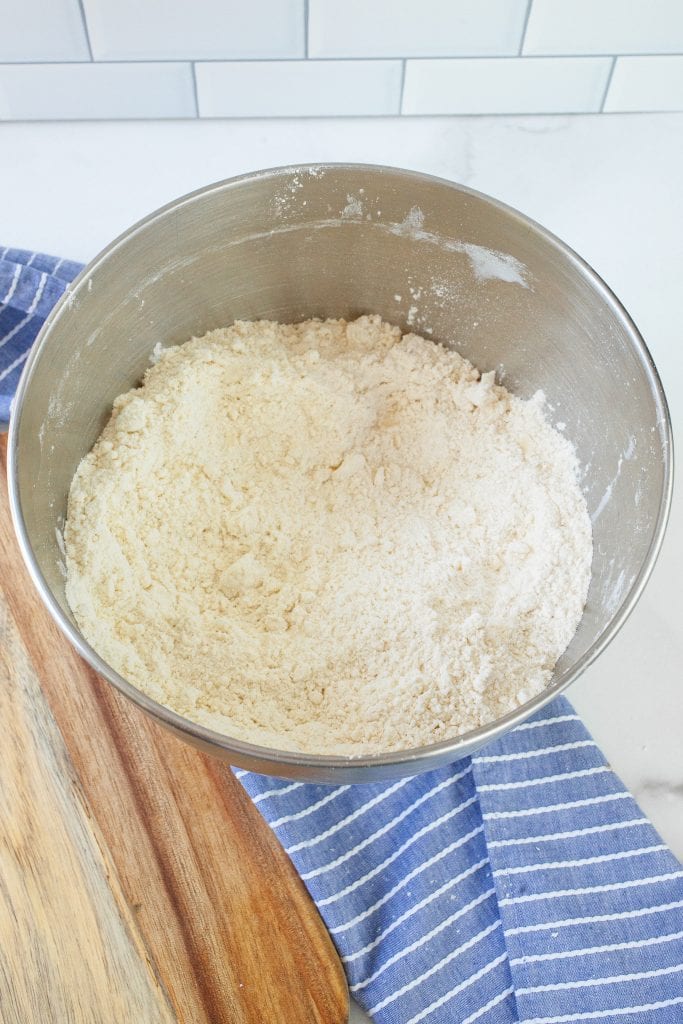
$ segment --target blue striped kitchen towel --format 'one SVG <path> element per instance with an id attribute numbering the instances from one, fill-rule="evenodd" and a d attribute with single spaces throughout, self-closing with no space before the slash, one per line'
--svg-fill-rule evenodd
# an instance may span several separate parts
<path id="1" fill-rule="evenodd" d="M 316 902 L 343 959 L 353 997 L 381 1024 L 556 1024 L 585 1021 L 621 1024 L 681 1024 L 683 1020 L 683 870 L 612 770 L 567 700 L 561 697 L 518 728 L 476 755 L 441 769 L 392 783 L 329 787 L 283 781 L 240 771 L 236 774 L 284 846 Z"/>
<path id="2" fill-rule="evenodd" d="M 0 247 L 0 423 L 8 423 L 10 403 L 30 347 L 42 326 L 47 315 L 67 286 L 82 269 L 82 264 L 24 250 Z"/>
<path id="3" fill-rule="evenodd" d="M 283 781 L 237 770 L 236 774 L 285 847 L 320 910 L 344 962 L 352 994 L 378 1024 L 557 1024 L 590 1020 L 610 1024 L 683 1024 L 683 870 L 609 766 L 568 702 L 561 697 L 530 720 L 473 757 L 429 773 L 391 783 L 329 787 Z M 77 264 L 18 250 L 0 250 L 0 415 L 6 414 L 28 348 L 50 308 L 80 268 Z"/>

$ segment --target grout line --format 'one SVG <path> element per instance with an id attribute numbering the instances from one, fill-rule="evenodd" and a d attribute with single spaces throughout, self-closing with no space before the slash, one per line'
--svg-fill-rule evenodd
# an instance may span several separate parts
<path id="1" fill-rule="evenodd" d="M 196 118 L 200 118 L 198 94 L 198 89 L 196 71 L 196 62 L 192 61 L 191 64 L 191 73 L 192 77 L 195 111 Z"/>
<path id="2" fill-rule="evenodd" d="M 608 74 L 606 83 L 600 106 L 599 111 L 601 113 L 603 112 L 612 80 L 617 61 L 617 57 L 615 56 L 612 61 L 612 63 Z"/>
<path id="3" fill-rule="evenodd" d="M 520 43 L 518 52 L 518 56 L 522 56 L 530 17 L 533 0 L 528 0 L 522 31 Z"/>
<path id="4" fill-rule="evenodd" d="M 396 56 L 388 57 L 363 55 L 354 57 L 308 58 L 311 62 L 319 63 L 358 62 L 396 62 L 402 60 L 421 61 L 470 61 L 487 60 L 496 61 L 519 60 L 519 54 L 481 54 L 475 55 L 456 54 L 448 56 L 432 57 Z M 193 61 L 200 63 L 286 63 L 302 61 L 304 57 L 231 58 L 185 57 L 161 58 L 149 57 L 124 58 L 101 60 L 92 58 L 93 63 L 102 64 L 142 64 L 186 63 Z M 524 61 L 548 60 L 561 61 L 567 59 L 591 60 L 596 59 L 630 57 L 663 57 L 680 56 L 680 54 L 664 53 L 621 52 L 616 55 L 612 53 L 546 54 L 523 54 Z M 32 60 L 0 61 L 0 67 L 59 65 L 70 65 L 90 63 L 89 60 L 42 61 Z"/>
<path id="5" fill-rule="evenodd" d="M 78 0 L 78 4 L 85 35 L 88 50 L 90 57 L 90 61 L 94 60 L 86 14 L 83 0 Z"/>
<path id="6" fill-rule="evenodd" d="M 309 57 L 309 27 L 310 5 L 310 0 L 304 0 L 304 41 L 305 45 L 304 48 L 304 55 L 307 60 Z"/>
<path id="7" fill-rule="evenodd" d="M 403 109 L 407 63 L 407 59 L 403 59 L 402 64 L 399 101 L 398 114 L 403 115 Z"/>
<path id="8" fill-rule="evenodd" d="M 575 117 L 600 118 L 618 118 L 652 116 L 681 116 L 683 110 L 651 109 L 623 110 L 603 112 L 586 110 L 534 113 L 525 112 L 428 114 L 424 113 L 393 115 L 389 114 L 283 115 L 264 115 L 224 116 L 202 115 L 198 118 L 172 116 L 138 117 L 36 118 L 12 118 L 0 117 L 0 126 L 24 124 L 37 125 L 76 124 L 101 124 L 105 125 L 191 123 L 195 122 L 234 124 L 253 122 L 282 123 L 304 121 L 310 122 L 343 121 L 374 121 L 425 120 L 440 121 L 478 118 L 483 119 L 496 119 L 509 118 L 529 120 L 539 118 L 543 119 Z"/>

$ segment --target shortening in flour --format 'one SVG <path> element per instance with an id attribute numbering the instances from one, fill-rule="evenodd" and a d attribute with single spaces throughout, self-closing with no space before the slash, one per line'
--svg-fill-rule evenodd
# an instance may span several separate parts
<path id="1" fill-rule="evenodd" d="M 175 711 L 230 735 L 282 749 L 351 754 L 398 749 L 446 739 L 499 717 L 543 689 L 576 628 L 586 599 L 592 551 L 590 522 L 577 479 L 574 451 L 545 419 L 541 400 L 521 401 L 451 350 L 382 322 L 376 315 L 348 323 L 340 319 L 287 325 L 245 321 L 159 353 L 141 387 L 117 398 L 106 430 L 78 468 L 70 492 L 66 530 L 68 600 L 82 631 L 102 656 L 132 683 Z"/>

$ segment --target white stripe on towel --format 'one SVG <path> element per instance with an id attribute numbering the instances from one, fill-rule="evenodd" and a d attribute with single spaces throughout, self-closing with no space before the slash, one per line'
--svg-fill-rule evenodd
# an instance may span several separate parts
<path id="1" fill-rule="evenodd" d="M 339 893 L 318 901 L 318 906 L 325 905 L 336 900 L 354 890 L 385 867 L 403 853 L 407 848 L 430 832 L 477 802 L 476 794 L 463 803 L 447 812 L 439 818 L 427 824 L 417 831 L 378 866 L 374 868 L 366 875 L 352 883 Z M 368 837 L 346 854 L 340 856 L 334 861 L 300 875 L 305 881 L 334 869 L 340 864 L 345 862 L 354 854 L 366 846 L 378 834 L 374 834 L 372 837 Z M 483 826 L 478 827 L 483 831 Z"/>
<path id="2" fill-rule="evenodd" d="M 471 937 L 421 974 L 387 996 L 369 1010 L 368 1014 L 372 1017 L 380 1010 L 424 982 L 450 963 L 459 955 L 476 945 L 493 932 L 502 926 L 501 920 L 497 920 L 475 935 Z M 506 953 L 497 959 L 500 963 L 508 957 Z M 464 986 L 471 984 L 475 976 L 472 976 Z"/>
<path id="3" fill-rule="evenodd" d="M 495 791 L 522 788 L 583 777 L 612 772 L 608 766 L 598 766 L 591 768 L 578 770 L 570 772 L 530 779 L 511 782 L 478 785 L 478 791 Z"/>
<path id="4" fill-rule="evenodd" d="M 0 373 L 0 382 L 4 379 L 23 362 L 27 359 L 30 350 L 25 350 L 10 364 Z"/>
<path id="5" fill-rule="evenodd" d="M 432 1003 L 419 1013 L 406 1022 L 406 1024 L 417 1024 L 462 991 L 482 978 L 488 973 L 507 960 L 507 954 L 504 953 L 464 981 L 460 983 L 448 992 Z M 505 994 L 509 994 L 509 988 Z M 370 1016 L 374 1012 L 371 1009 Z"/>
<path id="6" fill-rule="evenodd" d="M 506 935 L 511 935 L 594 923 L 627 919 L 665 912 L 683 907 L 683 901 L 676 902 L 615 913 L 573 918 L 520 926 L 506 930 Z M 614 883 L 611 888 L 623 888 L 623 883 Z"/>
<path id="7" fill-rule="evenodd" d="M 471 766 L 462 772 L 444 780 L 424 794 L 390 821 L 385 823 L 382 827 L 334 860 L 302 875 L 302 878 L 307 879 L 324 873 L 337 867 L 348 860 L 392 828 L 428 799 L 445 788 L 457 782 L 471 771 Z M 287 847 L 287 852 L 291 854 L 305 847 L 307 848 L 337 832 L 342 826 L 346 825 L 364 811 L 378 802 L 380 798 L 389 796 L 391 792 L 387 791 L 369 803 L 364 805 L 351 815 L 324 832 L 314 839 L 303 842 Z M 440 821 L 446 820 L 455 813 L 469 806 L 478 799 L 475 795 L 441 818 Z M 411 779 L 400 780 L 404 784 Z M 391 789 L 398 788 L 398 784 Z"/>
<path id="8" fill-rule="evenodd" d="M 359 924 L 383 905 L 417 876 L 458 848 L 464 845 L 477 835 L 483 833 L 483 826 L 479 826 L 469 833 L 461 837 L 413 869 L 377 901 L 354 918 L 343 924 L 329 929 L 333 935 L 337 935 Z M 389 858 L 357 883 L 362 884 L 368 876 L 379 873 L 392 858 Z M 329 898 L 327 902 L 345 895 L 347 890 L 343 890 L 341 893 Z M 320 906 L 324 901 L 316 900 L 316 904 Z"/>
<path id="9" fill-rule="evenodd" d="M 272 828 L 277 828 L 293 821 L 297 821 L 309 815 L 350 789 L 350 785 L 338 786 L 320 800 L 297 812 L 282 817 L 269 823 Z"/>
<path id="10" fill-rule="evenodd" d="M 529 871 L 534 871 L 556 869 L 565 869 L 571 867 L 579 867 L 591 864 L 600 863 L 643 855 L 648 853 L 664 851 L 668 849 L 664 844 L 660 844 L 635 850 L 621 851 L 613 854 L 593 856 L 593 857 L 573 860 L 552 862 L 530 865 L 517 866 L 509 868 L 494 870 L 494 875 L 499 876 L 523 873 Z"/>
<path id="11" fill-rule="evenodd" d="M 515 728 L 514 732 L 518 732 L 546 726 L 552 724 L 573 721 L 580 721 L 579 715 L 562 715 L 537 721 L 523 723 Z"/>
<path id="12" fill-rule="evenodd" d="M 287 847 L 288 853 L 296 852 L 302 849 L 308 849 L 327 839 L 387 798 L 411 781 L 410 776 L 399 780 L 387 789 L 382 791 L 364 804 L 357 808 L 345 818 L 337 822 L 329 828 L 313 837 Z M 404 814 L 418 806 L 428 796 L 447 785 L 456 779 L 446 779 L 436 787 L 413 804 Z M 391 822 L 384 826 L 384 831 L 394 823 Z M 382 829 L 374 835 L 382 835 Z M 348 852 L 351 857 L 355 850 Z"/>
<path id="13" fill-rule="evenodd" d="M 21 264 L 16 264 L 9 290 L 3 299 L 1 300 L 0 305 L 5 305 L 9 303 L 15 292 L 20 276 L 22 267 Z"/>
<path id="14" fill-rule="evenodd" d="M 408 919 L 452 888 L 489 864 L 488 858 L 484 858 L 453 878 L 449 879 L 442 885 L 407 910 L 394 920 L 378 935 L 369 943 L 356 952 L 342 957 L 345 963 L 350 963 L 374 949 L 393 931 Z"/>
<path id="15" fill-rule="evenodd" d="M 594 826 L 562 832 L 532 836 L 528 836 L 488 842 L 489 848 L 502 847 L 568 839 L 609 831 L 619 830 L 630 827 L 650 825 L 649 820 L 644 818 L 630 820 Z"/>
<path id="16" fill-rule="evenodd" d="M 302 782 L 295 782 L 287 786 L 266 791 L 253 797 L 252 796 L 252 801 L 256 804 L 267 798 L 274 796 L 282 796 L 304 786 Z"/>
<path id="17" fill-rule="evenodd" d="M 484 1014 L 497 1005 L 513 993 L 514 989 L 512 987 L 508 987 L 483 1006 L 463 1020 L 461 1024 L 472 1024 Z"/>
<path id="18" fill-rule="evenodd" d="M 628 974 L 587 979 L 516 989 L 516 995 L 523 995 L 541 992 L 556 991 L 628 982 L 664 976 L 683 971 L 683 962 L 671 966 Z"/>
<path id="19" fill-rule="evenodd" d="M 625 799 L 632 799 L 632 794 L 628 792 L 619 792 L 612 794 L 606 794 L 590 798 L 551 805 L 506 811 L 484 813 L 482 816 L 484 820 L 497 820 L 514 818 L 544 813 L 556 812 L 613 801 Z"/>
<path id="20" fill-rule="evenodd" d="M 645 939 L 640 939 L 598 946 L 539 954 L 528 955 L 510 960 L 511 965 L 524 965 L 529 963 L 542 962 L 560 959 L 564 959 L 600 953 L 612 952 L 645 947 L 661 944 L 683 938 L 683 930 L 679 932 L 656 936 Z"/>
<path id="21" fill-rule="evenodd" d="M 42 296 L 49 275 L 43 272 L 41 275 L 40 281 L 30 305 L 27 310 L 26 314 L 0 341 L 0 348 L 4 347 L 22 328 L 30 320 L 34 313 Z M 4 379 L 18 363 L 16 359 L 13 364 L 0 374 L 0 380 Z M 28 351 L 22 353 L 22 358 L 26 358 Z"/>
<path id="22" fill-rule="evenodd" d="M 647 885 L 683 878 L 683 870 L 639 879 L 627 880 L 599 885 L 569 889 L 546 891 L 513 897 L 499 899 L 499 906 L 570 896 L 578 896 Z"/>
<path id="23" fill-rule="evenodd" d="M 469 903 L 456 911 L 418 939 L 389 957 L 374 973 L 362 981 L 351 986 L 351 991 L 355 992 L 366 987 L 391 966 L 423 945 L 473 909 L 495 894 L 495 888 L 490 888 L 481 894 Z"/>
<path id="24" fill-rule="evenodd" d="M 549 1017 L 528 1019 L 524 1024 L 568 1024 L 573 1021 L 593 1019 L 622 1015 L 649 1012 L 653 1010 L 666 1008 L 675 1005 L 683 1004 L 683 995 L 674 998 L 638 1006 L 623 1007 L 593 1011 L 588 1011 Z"/>
<path id="25" fill-rule="evenodd" d="M 594 740 L 580 740 L 572 742 L 544 748 L 497 755 L 477 756 L 472 759 L 477 763 L 490 763 L 506 761 L 520 760 L 552 754 L 564 751 L 577 749 L 589 746 L 595 747 Z"/>

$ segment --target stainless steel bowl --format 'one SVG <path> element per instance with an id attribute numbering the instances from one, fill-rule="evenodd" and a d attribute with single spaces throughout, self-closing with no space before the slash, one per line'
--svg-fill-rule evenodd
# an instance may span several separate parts
<path id="1" fill-rule="evenodd" d="M 276 168 L 215 184 L 169 204 L 130 229 L 91 262 L 48 318 L 25 368 L 14 406 L 9 443 L 9 479 L 13 518 L 23 554 L 40 595 L 59 626 L 84 658 L 105 678 L 146 713 L 188 741 L 237 765 L 263 773 L 322 782 L 366 782 L 419 772 L 466 755 L 509 730 L 564 690 L 611 641 L 641 595 L 661 544 L 670 503 L 672 474 L 670 422 L 661 383 L 643 340 L 622 306 L 591 268 L 553 235 L 517 212 L 488 197 L 452 183 L 402 170 L 358 164 Z M 270 318 L 287 323 L 310 317 L 353 317 L 369 311 L 457 348 L 483 370 L 496 369 L 502 382 L 525 398 L 542 388 L 553 414 L 577 447 L 594 533 L 593 579 L 584 616 L 547 689 L 520 709 L 485 727 L 431 746 L 368 757 L 311 756 L 255 746 L 197 725 L 149 699 L 103 661 L 80 633 L 65 599 L 61 537 L 69 485 L 79 461 L 92 446 L 109 416 L 112 399 L 140 381 L 155 343 L 174 344 L 239 319 Z"/>

